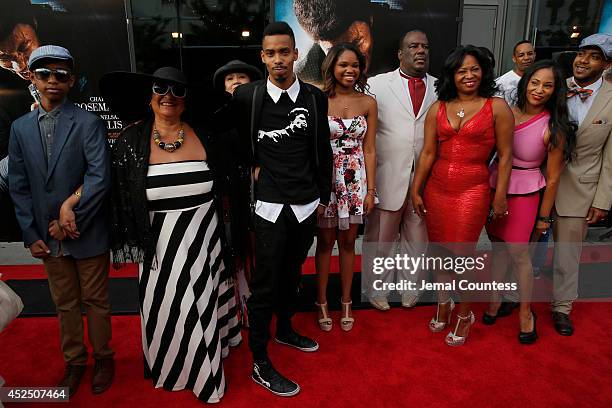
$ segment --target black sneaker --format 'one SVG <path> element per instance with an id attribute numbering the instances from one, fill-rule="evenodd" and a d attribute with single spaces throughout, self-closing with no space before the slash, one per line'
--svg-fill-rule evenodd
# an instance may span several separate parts
<path id="1" fill-rule="evenodd" d="M 290 334 L 281 336 L 277 335 L 274 340 L 278 343 L 293 347 L 305 352 L 313 352 L 318 350 L 319 346 L 317 342 L 307 337 L 300 335 L 293 330 Z"/>
<path id="2" fill-rule="evenodd" d="M 267 389 L 274 394 L 279 396 L 288 397 L 295 395 L 300 391 L 299 385 L 283 376 L 273 367 L 270 361 L 261 361 L 259 362 L 254 362 L 252 375 L 252 379 L 257 383 Z"/>

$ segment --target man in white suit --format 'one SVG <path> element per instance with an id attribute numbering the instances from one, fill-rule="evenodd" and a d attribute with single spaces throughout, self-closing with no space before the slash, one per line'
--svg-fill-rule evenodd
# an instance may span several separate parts
<path id="1" fill-rule="evenodd" d="M 378 106 L 378 127 L 376 140 L 377 162 L 377 192 L 379 204 L 366 220 L 362 269 L 363 287 L 372 305 L 379 310 L 388 310 L 389 290 L 380 285 L 402 280 L 417 281 L 418 272 L 402 269 L 397 269 L 397 279 L 395 279 L 395 270 L 386 270 L 381 274 L 373 272 L 373 257 L 391 257 L 398 253 L 418 257 L 425 252 L 427 244 L 427 234 L 424 221 L 413 212 L 409 197 L 409 188 L 416 163 L 423 146 L 425 116 L 429 108 L 437 99 L 434 87 L 435 78 L 427 74 L 429 62 L 429 44 L 426 34 L 418 29 L 406 33 L 400 40 L 398 52 L 400 67 L 393 71 L 369 78 L 370 93 L 376 98 Z M 419 290 L 402 291 L 402 306 L 411 307 L 417 303 Z"/>

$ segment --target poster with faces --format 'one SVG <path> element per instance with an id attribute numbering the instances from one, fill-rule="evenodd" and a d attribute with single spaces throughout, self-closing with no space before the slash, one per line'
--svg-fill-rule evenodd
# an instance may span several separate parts
<path id="1" fill-rule="evenodd" d="M 404 32 L 414 29 L 422 30 L 427 34 L 430 45 L 430 73 L 435 76 L 446 55 L 457 46 L 458 26 L 457 18 L 460 14 L 461 0 L 441 0 L 437 1 L 417 0 L 324 0 L 317 1 L 307 0 L 274 0 L 273 19 L 287 22 L 294 30 L 299 56 L 296 66 L 296 73 L 303 80 L 317 85 L 321 83 L 320 65 L 328 51 L 335 44 L 341 42 L 350 42 L 356 45 L 365 57 L 369 76 L 396 69 L 399 65 L 397 55 L 399 38 Z"/>

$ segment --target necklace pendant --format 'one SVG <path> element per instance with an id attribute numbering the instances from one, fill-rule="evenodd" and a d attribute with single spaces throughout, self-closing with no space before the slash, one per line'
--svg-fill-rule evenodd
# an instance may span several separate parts
<path id="1" fill-rule="evenodd" d="M 461 110 L 455 114 L 460 118 L 463 119 L 465 115 L 464 109 L 462 107 Z"/>
<path id="2" fill-rule="evenodd" d="M 161 135 L 154 125 L 153 132 L 153 139 L 154 143 L 158 145 L 158 147 L 167 152 L 171 153 L 175 151 L 183 145 L 185 133 L 181 122 L 180 128 L 178 131 L 178 138 L 175 142 L 171 143 L 170 142 L 166 143 L 161 140 Z"/>

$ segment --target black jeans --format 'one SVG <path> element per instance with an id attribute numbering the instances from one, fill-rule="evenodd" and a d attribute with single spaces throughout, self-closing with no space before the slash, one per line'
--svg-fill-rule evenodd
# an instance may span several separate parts
<path id="1" fill-rule="evenodd" d="M 285 205 L 275 224 L 256 215 L 255 224 L 256 247 L 255 252 L 255 269 L 252 273 L 250 284 L 251 295 L 247 302 L 250 328 L 249 335 L 249 344 L 254 360 L 267 360 L 267 344 L 270 336 L 269 328 L 273 312 L 277 317 L 277 335 L 281 336 L 292 332 L 291 319 L 294 313 L 296 296 L 301 274 L 301 267 L 307 256 L 308 251 L 312 244 L 316 227 L 316 211 L 303 221 L 299 223 L 289 205 Z"/>

